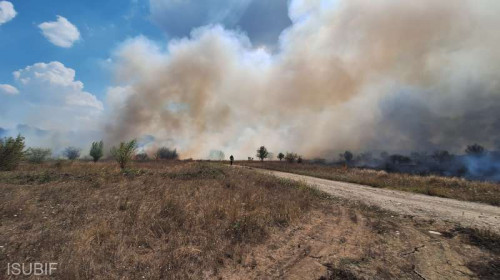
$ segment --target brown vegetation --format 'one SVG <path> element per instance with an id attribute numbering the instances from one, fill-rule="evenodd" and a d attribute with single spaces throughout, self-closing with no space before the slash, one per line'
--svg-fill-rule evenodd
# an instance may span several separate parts
<path id="1" fill-rule="evenodd" d="M 395 173 L 388 173 L 384 171 L 379 171 L 367 169 L 351 168 L 313 164 L 294 164 L 275 162 L 240 162 L 237 164 L 253 167 L 292 173 L 316 177 L 326 179 L 360 184 L 380 188 L 384 188 L 405 191 L 466 201 L 479 202 L 497 206 L 500 206 L 500 183 L 472 181 L 461 178 L 457 178 L 434 176 L 423 176 Z"/>
<path id="2" fill-rule="evenodd" d="M 374 278 L 418 278 L 418 274 L 436 278 L 440 276 L 457 279 L 478 276 L 495 276 L 500 272 L 490 264 L 498 264 L 498 252 L 490 248 L 498 248 L 498 237 L 492 234 L 463 229 L 454 229 L 453 225 L 425 223 L 385 213 L 379 210 L 332 199 L 300 183 L 283 180 L 239 168 L 233 168 L 215 163 L 183 162 L 155 162 L 133 163 L 130 169 L 120 170 L 115 163 L 59 162 L 39 165 L 24 164 L 16 171 L 0 173 L 0 275 L 4 276 L 7 262 L 49 261 L 59 263 L 56 278 L 65 279 L 189 279 L 212 278 L 240 279 L 285 277 L 293 279 L 349 277 L 353 279 Z M 428 229 L 446 232 L 446 236 L 433 236 L 427 233 Z"/>

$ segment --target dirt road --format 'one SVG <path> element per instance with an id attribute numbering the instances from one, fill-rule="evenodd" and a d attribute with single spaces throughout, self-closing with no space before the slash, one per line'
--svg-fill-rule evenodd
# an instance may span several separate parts
<path id="1" fill-rule="evenodd" d="M 409 215 L 422 218 L 440 220 L 459 224 L 465 227 L 470 227 L 488 229 L 500 233 L 500 207 L 493 206 L 477 203 L 461 201 L 406 192 L 371 187 L 350 183 L 340 182 L 289 173 L 251 168 L 257 171 L 273 175 L 282 178 L 302 181 L 336 197 L 362 202 L 366 204 L 375 206 L 404 215 Z"/>

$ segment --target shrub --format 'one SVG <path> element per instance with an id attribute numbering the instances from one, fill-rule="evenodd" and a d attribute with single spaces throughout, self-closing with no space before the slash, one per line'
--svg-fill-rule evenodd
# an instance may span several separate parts
<path id="1" fill-rule="evenodd" d="M 121 142 L 118 148 L 113 146 L 110 152 L 113 157 L 118 163 L 121 169 L 124 169 L 128 163 L 132 158 L 137 148 L 137 142 L 136 140 L 132 140 L 128 142 Z"/>
<path id="2" fill-rule="evenodd" d="M 140 153 L 135 156 L 135 160 L 140 161 L 145 161 L 149 160 L 149 155 L 148 157 L 147 153 Z"/>
<path id="3" fill-rule="evenodd" d="M 465 151 L 467 155 L 476 156 L 480 156 L 484 155 L 485 151 L 484 147 L 480 145 L 476 144 L 472 144 L 474 145 L 468 145 Z"/>
<path id="4" fill-rule="evenodd" d="M 51 150 L 50 149 L 36 148 L 28 148 L 26 152 L 26 158 L 27 158 L 29 162 L 39 164 L 44 162 L 49 158 L 51 154 Z"/>
<path id="5" fill-rule="evenodd" d="M 266 147 L 265 146 L 261 146 L 257 151 L 257 155 L 256 156 L 262 161 L 266 158 L 268 157 L 269 153 Z"/>
<path id="6" fill-rule="evenodd" d="M 290 163 L 296 162 L 295 161 L 298 157 L 299 156 L 295 153 L 288 153 L 288 151 L 285 157 L 286 161 Z"/>
<path id="7" fill-rule="evenodd" d="M 65 157 L 66 157 L 70 160 L 74 160 L 79 158 L 80 156 L 80 149 L 73 147 L 67 147 L 64 151 L 63 153 Z"/>
<path id="8" fill-rule="evenodd" d="M 13 170 L 17 167 L 23 156 L 23 150 L 25 146 L 24 137 L 18 135 L 15 139 L 11 137 L 2 139 L 0 139 L 0 170 L 3 171 Z"/>
<path id="9" fill-rule="evenodd" d="M 225 153 L 223 151 L 219 150 L 211 150 L 209 154 L 209 159 L 212 160 L 217 160 L 221 161 L 225 159 Z"/>
<path id="10" fill-rule="evenodd" d="M 285 155 L 284 154 L 280 152 L 277 157 L 280 161 L 283 161 L 281 160 L 285 158 Z"/>
<path id="11" fill-rule="evenodd" d="M 97 162 L 103 155 L 103 141 L 99 141 L 101 142 L 93 142 L 90 151 L 90 155 L 93 159 L 94 162 Z"/>
<path id="12" fill-rule="evenodd" d="M 444 150 L 439 150 L 441 151 L 435 151 L 432 156 L 432 157 L 435 161 L 439 163 L 443 163 L 451 161 L 453 159 L 453 155 L 451 155 L 448 151 Z"/>
<path id="13" fill-rule="evenodd" d="M 348 151 L 345 151 L 343 155 L 343 157 L 346 163 L 349 164 L 352 160 L 354 156 L 352 152 Z"/>
<path id="14" fill-rule="evenodd" d="M 301 156 L 298 156 L 297 162 L 299 163 L 299 164 L 303 162 L 303 160 Z"/>
<path id="15" fill-rule="evenodd" d="M 396 165 L 403 164 L 407 164 L 411 163 L 411 158 L 408 157 L 403 155 L 396 154 L 389 156 L 389 159 L 391 163 Z"/>
<path id="16" fill-rule="evenodd" d="M 176 150 L 177 149 L 174 149 L 172 150 L 166 147 L 162 147 L 158 149 L 156 153 L 156 159 L 161 160 L 175 160 L 179 159 L 179 156 Z"/>
<path id="17" fill-rule="evenodd" d="M 318 164 L 322 165 L 326 164 L 326 159 L 322 158 L 314 158 L 312 161 L 313 164 Z"/>

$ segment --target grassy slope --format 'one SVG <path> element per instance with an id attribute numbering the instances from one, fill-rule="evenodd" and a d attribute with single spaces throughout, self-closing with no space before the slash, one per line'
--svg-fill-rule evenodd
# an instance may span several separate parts
<path id="1" fill-rule="evenodd" d="M 415 276 L 413 266 L 430 276 L 438 272 L 455 274 L 454 262 L 459 259 L 467 273 L 493 275 L 499 271 L 488 271 L 498 254 L 496 240 L 470 239 L 470 232 L 452 231 L 450 227 L 432 225 L 432 229 L 448 231 L 451 239 L 435 240 L 424 232 L 430 224 L 416 224 L 412 221 L 384 214 L 375 210 L 349 206 L 337 201 L 333 201 L 299 183 L 281 180 L 249 171 L 215 164 L 190 162 L 184 163 L 136 163 L 130 171 L 122 172 L 112 163 L 76 163 L 70 164 L 23 165 L 19 171 L 0 173 L 0 275 L 4 276 L 7 262 L 51 261 L 59 263 L 57 277 L 63 279 L 148 279 L 253 278 L 291 276 L 310 277 L 310 274 L 379 278 L 406 278 Z M 399 253 L 409 251 L 422 244 L 427 244 L 429 254 L 402 258 Z M 443 247 L 447 248 L 445 253 L 454 259 L 442 259 Z M 464 249 L 464 242 L 471 245 Z M 429 262 L 440 267 L 428 266 Z"/>
<path id="2" fill-rule="evenodd" d="M 239 162 L 238 164 L 254 167 L 293 173 L 321 178 L 325 179 L 355 183 L 381 188 L 385 188 L 418 193 L 467 201 L 479 202 L 497 206 L 500 206 L 500 183 L 494 183 L 471 181 L 459 178 L 455 178 L 432 176 L 420 176 L 362 169 L 351 168 L 347 169 L 339 167 L 327 166 L 311 164 L 292 164 L 284 162 Z"/>

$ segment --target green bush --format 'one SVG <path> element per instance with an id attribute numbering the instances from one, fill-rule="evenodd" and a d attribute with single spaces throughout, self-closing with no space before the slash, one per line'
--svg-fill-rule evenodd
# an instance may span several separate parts
<path id="1" fill-rule="evenodd" d="M 132 159 L 137 148 L 137 142 L 136 140 L 132 140 L 128 142 L 121 142 L 119 147 L 113 147 L 110 152 L 113 157 L 118 163 L 119 164 L 121 169 L 125 169 L 126 166 L 131 159 Z"/>
<path id="2" fill-rule="evenodd" d="M 23 150 L 25 146 L 24 137 L 18 135 L 15 139 L 11 137 L 0 139 L 0 170 L 3 171 L 14 170 L 22 159 L 23 155 Z"/>
<path id="3" fill-rule="evenodd" d="M 28 148 L 25 154 L 29 162 L 33 163 L 37 163 L 37 164 L 45 162 L 50 156 L 51 155 L 51 151 L 50 149 L 36 148 Z"/>
<path id="4" fill-rule="evenodd" d="M 93 159 L 94 162 L 97 162 L 103 155 L 103 141 L 99 141 L 101 142 L 93 142 L 90 151 L 90 155 Z"/>

